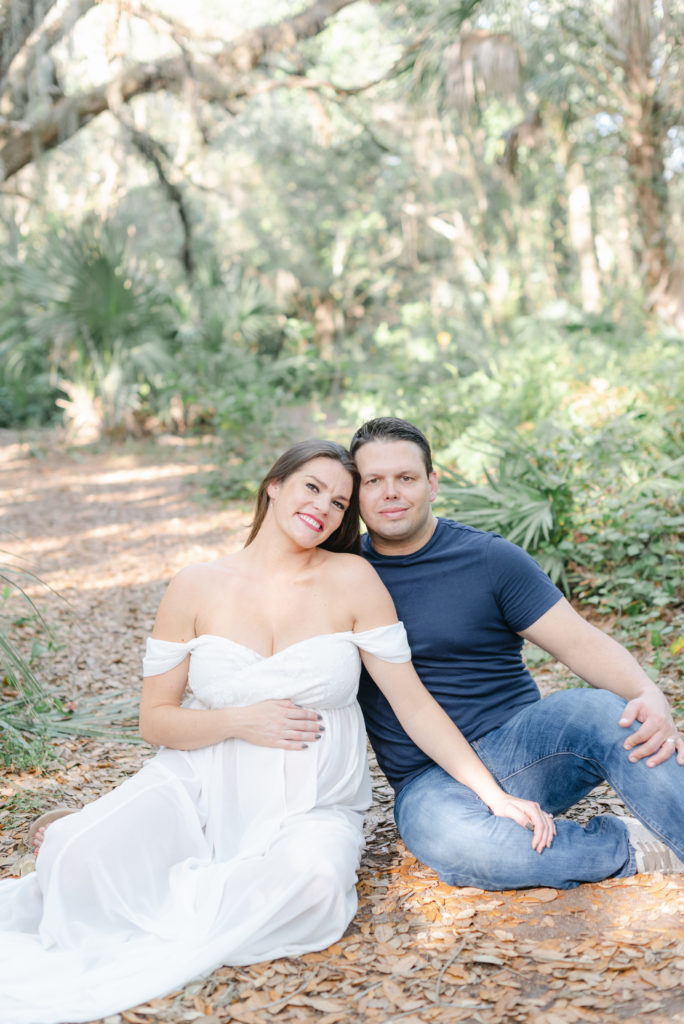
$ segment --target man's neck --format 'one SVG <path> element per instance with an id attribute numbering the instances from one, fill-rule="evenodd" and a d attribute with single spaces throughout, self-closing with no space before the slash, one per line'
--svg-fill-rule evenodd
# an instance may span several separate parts
<path id="1" fill-rule="evenodd" d="M 369 529 L 368 533 L 374 550 L 379 554 L 389 556 L 405 556 L 416 552 L 425 546 L 433 536 L 438 522 L 437 517 L 432 516 L 426 525 L 425 529 L 418 534 L 406 539 L 389 539 L 381 537 Z"/>

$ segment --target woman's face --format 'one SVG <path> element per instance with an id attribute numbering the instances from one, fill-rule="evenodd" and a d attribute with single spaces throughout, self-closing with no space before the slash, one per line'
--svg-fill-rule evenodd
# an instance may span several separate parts
<path id="1" fill-rule="evenodd" d="M 334 458 L 318 457 L 308 461 L 284 480 L 273 482 L 267 488 L 271 509 L 281 527 L 302 546 L 311 547 L 321 545 L 341 524 L 353 494 L 353 482 L 351 474 Z"/>

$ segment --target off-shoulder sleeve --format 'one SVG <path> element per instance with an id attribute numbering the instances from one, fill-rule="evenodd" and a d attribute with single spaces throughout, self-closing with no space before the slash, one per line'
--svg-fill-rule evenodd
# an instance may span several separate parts
<path id="1" fill-rule="evenodd" d="M 350 634 L 353 640 L 359 648 L 388 662 L 397 663 L 408 662 L 411 658 L 411 653 L 407 638 L 406 631 L 402 622 L 392 624 L 361 632 Z"/>
<path id="2" fill-rule="evenodd" d="M 143 676 L 150 676 L 160 674 L 175 668 L 192 651 L 193 641 L 186 642 L 167 641 L 149 637 L 147 641 L 145 654 L 143 658 Z"/>

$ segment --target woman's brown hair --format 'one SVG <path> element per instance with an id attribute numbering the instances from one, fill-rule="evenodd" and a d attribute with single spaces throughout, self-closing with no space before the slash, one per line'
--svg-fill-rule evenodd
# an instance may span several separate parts
<path id="1" fill-rule="evenodd" d="M 308 462 L 314 459 L 323 457 L 332 459 L 338 462 L 348 471 L 352 478 L 352 494 L 341 525 L 319 546 L 323 549 L 335 552 L 360 553 L 359 506 L 359 475 L 350 453 L 342 446 L 332 441 L 316 439 L 310 439 L 294 444 L 279 457 L 261 482 L 257 496 L 254 517 L 245 546 L 249 545 L 256 537 L 264 521 L 270 499 L 267 490 L 270 484 L 276 482 L 281 483 Z"/>

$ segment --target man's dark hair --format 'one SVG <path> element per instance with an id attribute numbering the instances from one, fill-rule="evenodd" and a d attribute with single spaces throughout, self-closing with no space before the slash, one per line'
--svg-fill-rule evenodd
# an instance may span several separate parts
<path id="1" fill-rule="evenodd" d="M 411 441 L 421 449 L 427 475 L 433 472 L 432 458 L 430 445 L 426 437 L 418 427 L 408 421 L 394 417 L 379 417 L 368 421 L 358 428 L 353 437 L 350 446 L 352 458 L 364 444 L 374 441 Z"/>

